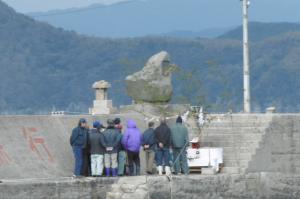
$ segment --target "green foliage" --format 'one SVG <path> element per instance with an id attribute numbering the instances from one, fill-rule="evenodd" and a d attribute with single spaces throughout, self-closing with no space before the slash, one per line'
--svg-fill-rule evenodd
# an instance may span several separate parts
<path id="1" fill-rule="evenodd" d="M 65 110 L 85 113 L 91 104 L 94 97 L 94 92 L 91 86 L 93 82 L 103 79 L 113 83 L 109 93 L 115 105 L 132 103 L 130 99 L 126 94 L 124 79 L 128 74 L 140 70 L 150 56 L 162 50 L 167 50 L 170 54 L 173 62 L 179 65 L 180 70 L 174 73 L 174 92 L 173 103 L 190 103 L 196 105 L 204 105 L 212 111 L 242 110 L 243 85 L 242 72 L 242 45 L 238 38 L 233 40 L 223 39 L 180 39 L 164 37 L 149 37 L 129 39 L 119 39 L 115 40 L 80 36 L 73 32 L 67 32 L 33 20 L 25 16 L 16 13 L 0 2 L 0 113 L 5 114 L 13 113 L 18 114 L 48 113 L 54 106 L 56 110 Z M 284 34 L 281 30 L 279 35 L 275 35 L 270 31 L 272 37 L 268 37 L 267 30 L 259 40 L 251 43 L 251 90 L 254 110 L 263 110 L 267 107 L 273 105 L 283 112 L 295 112 L 300 111 L 299 101 L 300 97 L 300 67 L 300 32 L 290 32 L 288 28 Z M 256 31 L 251 34 L 252 38 L 260 32 Z"/>

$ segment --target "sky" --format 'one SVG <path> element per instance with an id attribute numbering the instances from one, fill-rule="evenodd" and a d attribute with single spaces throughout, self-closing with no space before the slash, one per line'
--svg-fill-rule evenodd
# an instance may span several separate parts
<path id="1" fill-rule="evenodd" d="M 165 33 L 175 31 L 199 31 L 218 28 L 231 28 L 242 24 L 241 17 L 242 9 L 240 0 L 0 0 L 5 2 L 19 12 L 28 14 L 38 20 L 46 22 L 56 27 L 60 27 L 69 30 L 73 30 L 80 33 L 94 36 L 111 37 L 124 37 L 140 36 Z M 270 22 L 300 22 L 300 0 L 250 0 L 249 21 Z M 84 8 L 79 12 L 54 16 L 41 13 L 51 10 L 62 10 L 69 8 Z M 92 9 L 83 9 L 90 5 L 99 3 L 107 5 L 124 1 L 132 1 L 131 3 Z"/>
<path id="2" fill-rule="evenodd" d="M 95 3 L 110 4 L 118 2 L 125 1 L 126 0 L 2 0 L 15 9 L 16 11 L 25 13 L 32 12 L 43 12 L 51 10 L 60 9 L 72 8 L 77 7 L 85 7 Z"/>

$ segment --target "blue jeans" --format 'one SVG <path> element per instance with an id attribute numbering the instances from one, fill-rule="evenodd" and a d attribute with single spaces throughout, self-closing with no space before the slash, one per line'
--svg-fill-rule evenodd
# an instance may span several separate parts
<path id="1" fill-rule="evenodd" d="M 173 161 L 177 160 L 176 161 L 174 164 L 175 173 L 178 173 L 182 172 L 187 175 L 189 173 L 189 169 L 188 164 L 186 150 L 182 148 L 174 148 L 173 151 L 174 157 Z M 181 150 L 182 152 L 180 155 Z"/>
<path id="2" fill-rule="evenodd" d="M 74 155 L 75 159 L 75 162 L 74 175 L 78 176 L 81 175 L 81 172 L 83 164 L 83 160 L 82 147 L 80 146 L 74 146 L 73 147 L 72 146 Z"/>
<path id="3" fill-rule="evenodd" d="M 169 148 L 158 148 L 155 153 L 156 159 L 156 165 L 159 166 L 170 166 L 170 155 Z"/>
<path id="4" fill-rule="evenodd" d="M 119 151 L 118 156 L 118 175 L 124 175 L 125 166 L 126 160 L 126 152 L 124 151 Z"/>

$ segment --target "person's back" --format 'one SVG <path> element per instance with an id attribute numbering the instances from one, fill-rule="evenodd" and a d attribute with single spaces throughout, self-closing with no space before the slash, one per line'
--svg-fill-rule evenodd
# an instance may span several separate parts
<path id="1" fill-rule="evenodd" d="M 155 150 L 155 144 L 154 129 L 152 128 L 148 128 L 143 134 L 143 145 L 148 145 L 147 149 L 150 150 Z"/>
<path id="2" fill-rule="evenodd" d="M 167 124 L 165 118 L 163 118 L 162 117 L 160 126 L 155 129 L 154 132 L 155 141 L 157 145 L 156 156 L 156 162 L 159 175 L 162 175 L 163 165 L 165 166 L 166 175 L 170 175 L 171 174 L 170 163 L 170 156 L 169 149 L 171 145 L 171 133 L 170 129 Z"/>
<path id="3" fill-rule="evenodd" d="M 104 167 L 103 161 L 104 157 L 105 149 L 101 143 L 101 139 L 103 136 L 104 135 L 100 132 L 101 128 L 102 125 L 101 125 L 100 121 L 94 121 L 93 123 L 93 127 L 89 132 L 89 139 L 91 162 L 91 172 L 92 176 L 101 176 L 103 172 L 103 165 Z"/>
<path id="4" fill-rule="evenodd" d="M 103 136 L 103 134 L 97 129 L 94 128 L 90 130 L 89 138 L 90 148 L 91 148 L 90 150 L 91 154 L 103 154 L 105 153 L 105 149 L 102 145 L 100 141 Z"/>
<path id="5" fill-rule="evenodd" d="M 181 123 L 177 123 L 173 125 L 172 125 L 170 129 L 171 129 L 171 138 L 172 146 L 175 148 L 181 148 L 183 147 L 189 142 L 188 137 L 188 131 L 186 127 Z"/>
<path id="6" fill-rule="evenodd" d="M 141 140 L 142 136 L 140 131 L 137 127 L 135 122 L 132 120 L 128 120 L 127 123 L 127 129 L 122 139 L 122 143 L 127 152 L 129 168 L 130 175 L 139 175 L 140 173 L 140 160 L 139 153 L 141 144 Z M 134 168 L 136 168 L 136 171 L 134 171 Z"/>
<path id="7" fill-rule="evenodd" d="M 103 133 L 103 137 L 101 137 L 101 144 L 105 147 L 105 151 L 104 160 L 105 166 L 106 176 L 110 176 L 110 173 L 112 173 L 112 176 L 117 176 L 118 170 L 118 164 L 117 160 L 118 148 L 120 142 L 121 136 L 119 132 L 119 131 L 114 128 L 114 121 L 110 119 L 108 119 L 107 122 L 108 126 L 106 130 Z"/>
<path id="8" fill-rule="evenodd" d="M 189 143 L 188 132 L 187 128 L 184 125 L 181 116 L 177 116 L 179 117 L 176 120 L 176 124 L 171 127 L 172 146 L 173 146 L 174 163 L 175 174 L 179 174 L 183 172 L 184 174 L 188 174 L 189 173 L 189 169 L 187 160 L 186 151 L 186 147 Z"/>
<path id="9" fill-rule="evenodd" d="M 113 149 L 106 152 L 116 152 L 118 151 L 117 146 L 119 144 L 120 136 L 121 136 L 117 130 L 112 127 L 108 127 L 103 133 L 102 142 L 101 142 L 102 144 L 106 149 L 111 148 Z"/>
<path id="10" fill-rule="evenodd" d="M 141 139 L 142 135 L 140 131 L 136 126 L 135 122 L 132 120 L 128 120 L 127 125 L 127 129 L 122 139 L 122 143 L 126 150 L 128 150 L 134 152 L 139 152 L 141 144 Z"/>
<path id="11" fill-rule="evenodd" d="M 154 135 L 154 122 L 149 122 L 148 125 L 149 128 L 143 133 L 143 141 L 142 143 L 145 154 L 146 170 L 148 174 L 153 174 L 153 169 L 155 154 L 156 145 Z"/>
<path id="12" fill-rule="evenodd" d="M 171 133 L 170 129 L 167 125 L 166 123 L 161 123 L 160 126 L 157 127 L 154 132 L 155 139 L 157 143 L 161 143 L 163 144 L 163 148 L 166 148 L 170 147 L 171 141 Z"/>

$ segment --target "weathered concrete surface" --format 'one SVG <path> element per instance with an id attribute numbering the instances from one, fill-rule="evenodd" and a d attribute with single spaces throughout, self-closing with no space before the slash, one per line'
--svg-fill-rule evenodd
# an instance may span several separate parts
<path id="1" fill-rule="evenodd" d="M 224 159 L 225 167 L 223 171 L 226 173 L 262 172 L 280 172 L 292 174 L 296 173 L 300 174 L 300 114 L 229 114 L 220 115 L 209 115 L 210 122 L 206 124 L 201 133 L 201 141 L 205 144 L 216 147 L 224 147 Z"/>
<path id="2" fill-rule="evenodd" d="M 189 199 L 214 199 L 225 198 L 223 199 L 241 198 L 258 199 L 256 198 L 269 199 L 277 198 L 282 199 L 289 198 L 293 199 L 300 198 L 300 175 L 286 175 L 275 173 L 253 173 L 251 174 L 240 174 L 232 175 L 226 174 L 211 176 L 198 175 L 190 176 L 177 176 L 170 179 L 163 176 L 153 176 L 149 177 L 145 176 L 116 178 L 95 178 L 73 179 L 68 178 L 52 180 L 13 180 L 0 183 L 0 198 L 82 198 L 133 199 L 167 199 L 171 198 L 176 199 L 180 199 L 184 198 Z"/>
<path id="3" fill-rule="evenodd" d="M 277 114 L 273 116 L 272 121 L 269 126 L 266 130 L 264 135 L 261 140 L 258 147 L 249 164 L 248 171 L 251 172 L 267 171 L 270 172 L 293 173 L 300 173 L 300 115 L 281 115 Z"/>
<path id="4" fill-rule="evenodd" d="M 224 147 L 224 156 L 225 168 L 223 172 L 228 173 L 259 172 L 280 172 L 290 174 L 300 173 L 300 114 L 229 114 L 227 115 L 211 115 L 212 119 L 210 123 L 205 126 L 201 133 L 201 138 L 203 142 L 210 142 L 211 146 Z M 86 117 L 90 125 L 94 119 L 99 119 L 105 122 L 107 118 L 121 117 L 124 123 L 127 119 L 132 118 L 136 120 L 140 129 L 145 130 L 147 123 L 145 119 L 147 117 L 142 113 L 132 112 L 119 115 L 94 116 L 0 116 L 0 179 L 40 178 L 67 177 L 72 175 L 73 165 L 74 158 L 69 143 L 69 138 L 72 128 L 77 125 L 79 117 Z M 141 158 L 142 169 L 144 169 L 144 159 Z M 143 157 L 143 151 L 140 156 Z"/>
<path id="5" fill-rule="evenodd" d="M 71 131 L 77 125 L 79 118 L 83 117 L 87 118 L 89 124 L 91 124 L 93 120 L 98 119 L 105 121 L 110 118 L 120 117 L 123 122 L 125 123 L 127 119 L 131 118 L 137 121 L 138 127 L 144 130 L 146 126 L 143 115 L 137 114 L 124 114 L 120 115 L 106 115 L 94 117 L 90 116 L 0 116 L 0 179 L 44 178 L 51 177 L 66 177 L 72 175 L 74 159 L 69 142 Z"/>

